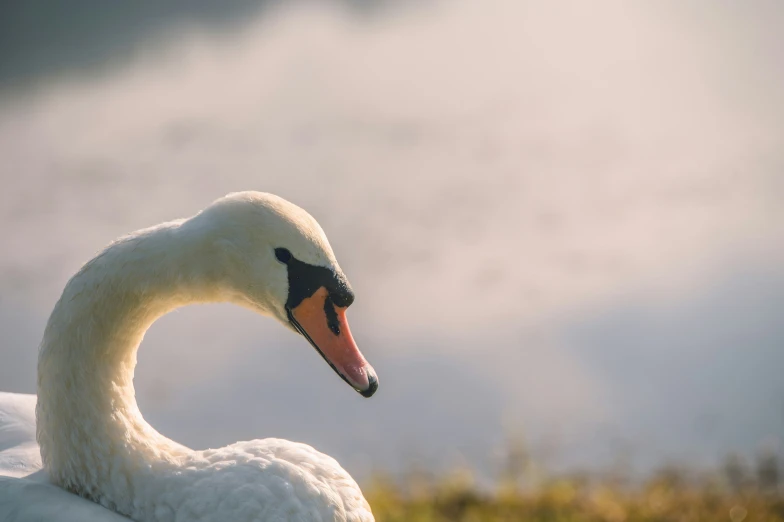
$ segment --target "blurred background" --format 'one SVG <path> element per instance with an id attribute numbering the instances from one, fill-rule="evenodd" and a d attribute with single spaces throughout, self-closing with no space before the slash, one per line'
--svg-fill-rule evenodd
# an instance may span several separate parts
<path id="1" fill-rule="evenodd" d="M 433 471 L 463 467 L 490 481 L 507 462 L 510 441 L 520 440 L 550 470 L 603 469 L 622 460 L 631 474 L 642 474 L 665 463 L 711 468 L 731 453 L 746 458 L 783 449 L 784 398 L 784 4 L 774 1 L 539 2 L 516 0 L 269 2 L 256 0 L 107 3 L 96 0 L 32 1 L 3 4 L 0 35 L 0 390 L 34 393 L 37 348 L 47 316 L 70 275 L 113 238 L 133 230 L 194 213 L 229 191 L 258 190 L 276 193 L 307 209 L 322 225 L 358 297 L 349 314 L 358 344 L 380 375 L 380 393 L 365 401 L 341 382 L 303 340 L 267 319 L 228 305 L 196 306 L 165 316 L 150 329 L 140 350 L 135 380 L 141 411 L 159 431 L 191 447 L 203 448 L 272 435 L 306 442 L 334 456 L 360 481 L 379 471 L 397 473 L 414 464 Z"/>

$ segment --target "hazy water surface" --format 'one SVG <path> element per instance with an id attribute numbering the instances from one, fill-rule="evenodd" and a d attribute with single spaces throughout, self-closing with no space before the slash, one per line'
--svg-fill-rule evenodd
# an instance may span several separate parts
<path id="1" fill-rule="evenodd" d="M 0 326 L 0 390 L 34 392 L 36 349 L 47 315 L 68 277 L 96 251 L 121 233 L 193 213 L 227 192 L 252 189 L 274 192 L 304 207 L 320 221 L 359 297 L 349 313 L 357 341 L 381 376 L 380 392 L 366 401 L 347 388 L 300 338 L 244 310 L 222 305 L 187 308 L 156 322 L 142 345 L 135 383 L 144 415 L 165 434 L 194 447 L 219 446 L 241 439 L 278 436 L 304 441 L 332 454 L 361 477 L 374 468 L 400 467 L 400 456 L 444 464 L 465 461 L 490 471 L 506 436 L 521 431 L 557 465 L 606 464 L 621 447 L 643 466 L 661 459 L 685 459 L 702 465 L 731 450 L 750 452 L 762 444 L 780 444 L 784 426 L 784 330 L 779 316 L 784 302 L 784 134 L 782 9 L 775 3 L 602 2 L 593 4 L 498 1 L 411 5 L 360 18 L 336 5 L 265 9 L 221 31 L 198 19 L 162 23 L 158 30 L 135 37 L 133 52 L 110 53 L 94 68 L 63 59 L 50 77 L 41 63 L 29 64 L 34 74 L 0 96 Z"/>

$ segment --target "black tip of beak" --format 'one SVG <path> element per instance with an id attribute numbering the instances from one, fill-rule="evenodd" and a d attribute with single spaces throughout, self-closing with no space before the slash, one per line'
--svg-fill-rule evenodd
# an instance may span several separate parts
<path id="1" fill-rule="evenodd" d="M 371 374 L 368 377 L 369 384 L 367 389 L 363 391 L 358 391 L 363 397 L 368 398 L 372 396 L 376 392 L 378 388 L 378 380 L 376 376 Z"/>

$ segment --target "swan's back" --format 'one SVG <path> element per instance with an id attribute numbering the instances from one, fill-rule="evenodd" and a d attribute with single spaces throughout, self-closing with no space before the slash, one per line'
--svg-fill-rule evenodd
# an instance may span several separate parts
<path id="1" fill-rule="evenodd" d="M 190 512 L 189 520 L 202 520 L 224 507 L 236 514 L 245 506 L 252 517 L 263 512 L 265 522 L 296 522 L 300 520 L 345 520 L 349 522 L 372 520 L 370 509 L 355 481 L 331 458 L 306 445 L 279 439 L 265 439 L 238 443 L 221 449 L 196 452 L 190 456 L 190 462 L 177 472 L 183 484 L 171 496 L 161 490 L 152 509 L 170 510 L 180 516 Z M 42 469 L 39 448 L 35 439 L 35 396 L 0 392 L 0 522 L 36 522 L 54 520 L 61 522 L 129 522 L 127 518 L 51 484 Z M 190 488 L 203 493 L 197 496 L 181 495 Z M 148 482 L 149 487 L 156 488 L 155 478 Z"/>
<path id="2" fill-rule="evenodd" d="M 35 409 L 36 399 L 34 395 L 0 392 L 0 476 L 15 477 L 23 477 L 37 471 L 41 468 L 41 461 L 39 449 L 36 442 L 35 421 Z"/>
<path id="3" fill-rule="evenodd" d="M 238 522 L 250 522 L 260 520 L 266 522 L 371 522 L 373 518 L 368 504 L 355 481 L 335 460 L 308 445 L 275 438 L 239 442 L 223 448 L 192 452 L 176 470 L 176 477 L 164 477 L 162 470 L 149 480 L 150 487 L 155 487 L 160 478 L 160 488 L 169 488 L 170 495 L 157 495 L 154 508 L 157 512 L 148 518 L 168 520 L 166 511 L 192 521 L 217 521 L 229 518 Z"/>

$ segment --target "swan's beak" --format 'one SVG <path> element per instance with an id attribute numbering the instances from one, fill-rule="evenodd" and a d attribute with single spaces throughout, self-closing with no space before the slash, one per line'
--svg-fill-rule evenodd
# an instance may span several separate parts
<path id="1" fill-rule="evenodd" d="M 378 380 L 373 369 L 360 352 L 350 331 L 346 316 L 346 307 L 339 307 L 334 304 L 325 287 L 321 287 L 310 297 L 303 299 L 299 305 L 288 311 L 289 319 L 294 326 L 311 344 L 343 379 L 364 397 L 371 397 L 378 389 Z"/>

